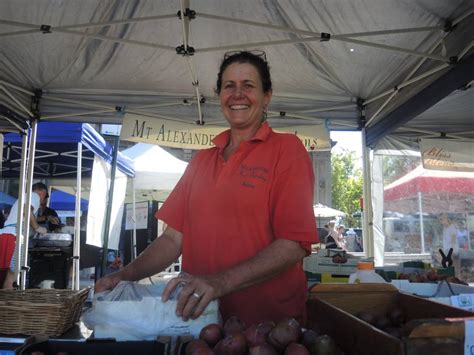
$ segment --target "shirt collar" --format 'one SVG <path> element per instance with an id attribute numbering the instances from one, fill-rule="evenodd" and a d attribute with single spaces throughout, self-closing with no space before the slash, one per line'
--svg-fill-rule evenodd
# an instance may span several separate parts
<path id="1" fill-rule="evenodd" d="M 274 131 L 269 127 L 268 122 L 263 122 L 261 126 L 257 131 L 253 138 L 250 139 L 250 141 L 266 141 L 272 132 Z M 217 135 L 212 141 L 216 147 L 220 149 L 224 149 L 228 143 L 230 139 L 230 128 Z"/>

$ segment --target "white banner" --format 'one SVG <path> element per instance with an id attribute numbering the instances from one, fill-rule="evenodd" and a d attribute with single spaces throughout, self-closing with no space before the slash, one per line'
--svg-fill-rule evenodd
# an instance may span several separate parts
<path id="1" fill-rule="evenodd" d="M 474 172 L 474 141 L 467 141 L 448 139 L 444 139 L 420 139 L 420 150 L 422 157 L 422 162 L 425 169 L 437 170 L 458 171 Z"/>
<path id="2" fill-rule="evenodd" d="M 86 244 L 93 245 L 99 247 L 103 247 L 103 239 L 105 227 L 104 221 L 106 214 L 108 196 L 108 192 L 111 184 L 110 174 L 111 170 L 111 166 L 99 157 L 95 155 L 91 181 L 91 186 L 89 198 L 89 206 L 87 218 L 87 225 Z M 123 206 L 126 188 L 127 176 L 117 169 L 114 184 L 113 201 L 110 219 L 110 224 L 108 245 L 108 249 L 118 250 L 120 233 L 121 229 L 123 212 Z"/>
<path id="3" fill-rule="evenodd" d="M 162 119 L 143 116 L 126 113 L 124 117 L 121 132 L 120 139 L 135 142 L 140 142 L 178 148 L 193 149 L 201 149 L 208 148 L 213 146 L 212 141 L 217 135 L 229 127 L 223 127 L 206 125 L 200 126 L 195 124 L 178 122 Z M 273 130 L 280 132 L 284 132 L 296 134 L 305 146 L 308 151 L 327 150 L 331 149 L 328 129 L 323 125 L 306 125 L 304 126 L 282 127 Z"/>

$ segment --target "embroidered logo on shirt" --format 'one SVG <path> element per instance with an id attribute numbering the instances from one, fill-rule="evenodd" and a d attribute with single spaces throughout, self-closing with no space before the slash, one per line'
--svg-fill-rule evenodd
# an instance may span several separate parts
<path id="1" fill-rule="evenodd" d="M 240 171 L 239 172 L 242 177 L 249 178 L 253 178 L 258 179 L 263 181 L 267 181 L 269 172 L 267 168 L 260 166 L 250 166 L 242 164 L 240 167 Z"/>

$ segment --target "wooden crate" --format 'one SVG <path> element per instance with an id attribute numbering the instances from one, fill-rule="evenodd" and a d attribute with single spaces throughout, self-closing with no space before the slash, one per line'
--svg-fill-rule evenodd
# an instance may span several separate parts
<path id="1" fill-rule="evenodd" d="M 428 354 L 432 355 L 449 354 L 462 354 L 464 343 L 464 317 L 474 317 L 474 312 L 467 311 L 400 292 L 390 284 L 320 284 L 313 286 L 310 290 L 308 305 L 308 328 L 316 329 L 333 337 L 341 349 L 347 354 L 372 354 L 397 355 Z M 402 340 L 390 335 L 359 319 L 354 315 L 362 311 L 368 311 L 377 317 L 385 315 L 396 306 L 401 309 L 407 321 L 421 319 L 419 326 L 415 327 L 408 337 Z"/>

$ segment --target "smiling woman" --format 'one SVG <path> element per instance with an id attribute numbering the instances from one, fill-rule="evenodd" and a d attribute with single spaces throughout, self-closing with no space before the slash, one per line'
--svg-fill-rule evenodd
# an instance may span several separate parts
<path id="1" fill-rule="evenodd" d="M 155 217 L 167 224 L 166 230 L 133 263 L 116 273 L 99 280 L 96 287 L 98 291 L 113 287 L 121 280 L 135 280 L 163 270 L 182 254 L 182 269 L 185 273 L 171 280 L 163 293 L 163 301 L 167 300 L 179 284 L 184 284 L 175 312 L 185 320 L 199 317 L 210 302 L 219 298 L 223 321 L 235 315 L 248 324 L 259 323 L 264 320 L 277 321 L 285 317 L 293 317 L 304 323 L 306 314 L 306 279 L 302 269 L 302 258 L 311 252 L 311 244 L 317 243 L 316 227 L 313 209 L 314 174 L 309 156 L 299 138 L 294 135 L 274 132 L 265 121 L 265 114 L 272 97 L 272 86 L 268 64 L 263 57 L 247 52 L 238 52 L 226 57 L 221 65 L 216 86 L 220 99 L 221 109 L 231 128 L 213 138 L 214 147 L 199 151 L 189 164 L 183 176 Z"/>

